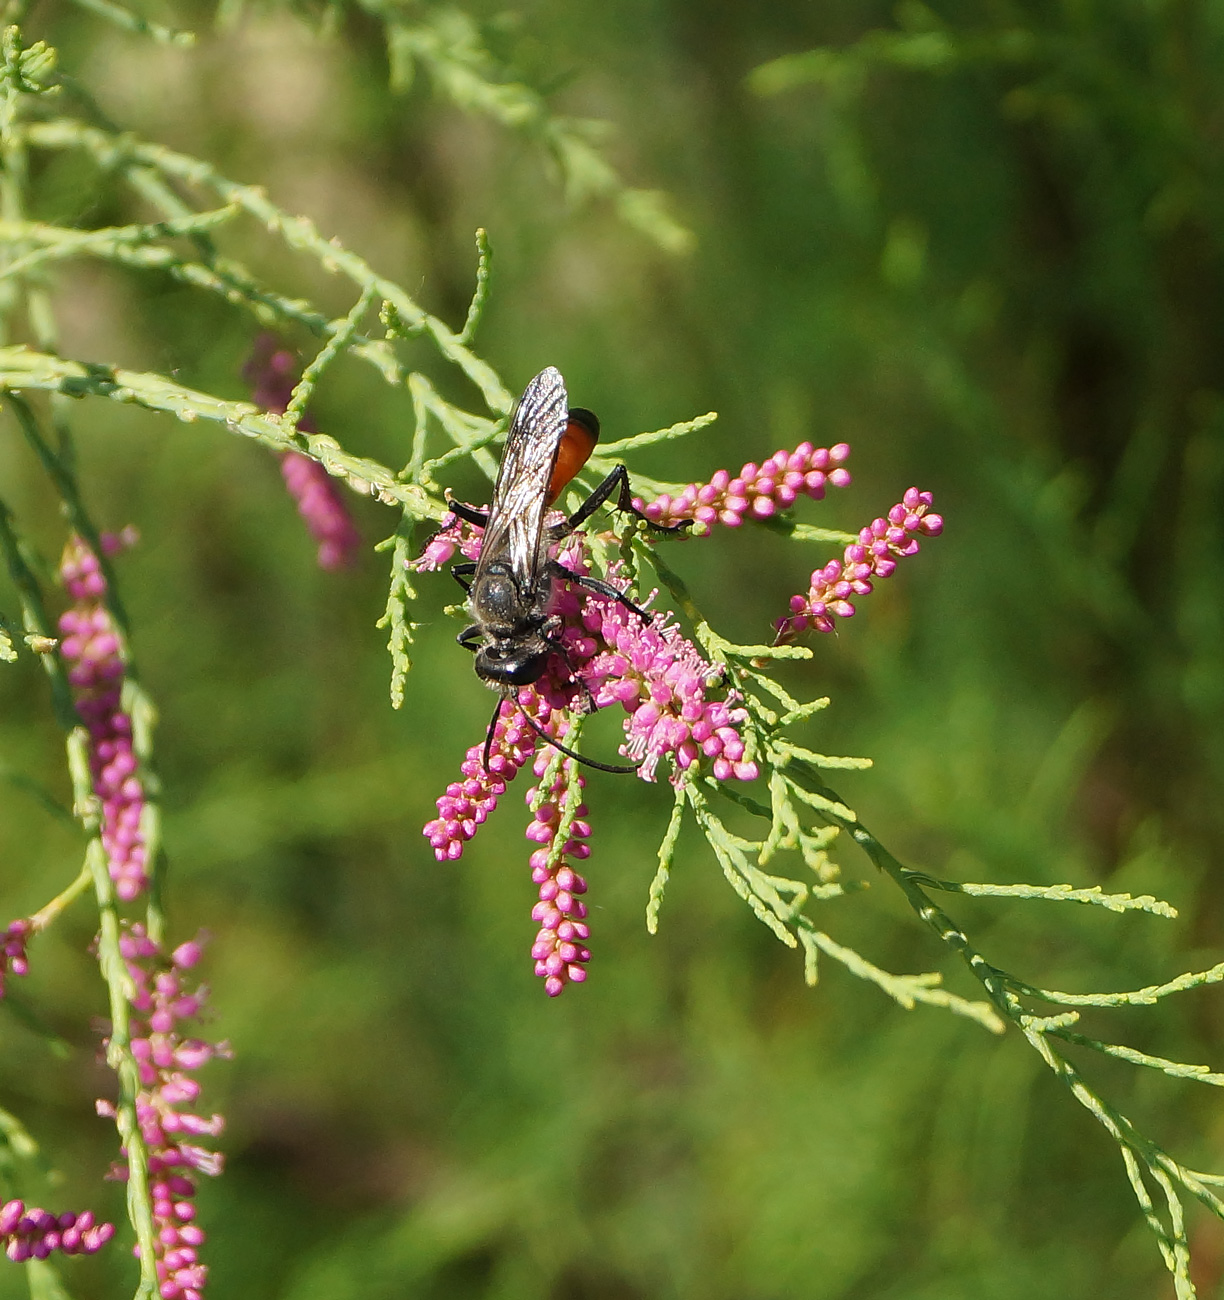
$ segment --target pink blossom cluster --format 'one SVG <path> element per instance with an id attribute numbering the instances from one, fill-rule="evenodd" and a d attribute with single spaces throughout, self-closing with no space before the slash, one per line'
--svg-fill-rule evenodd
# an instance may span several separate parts
<path id="1" fill-rule="evenodd" d="M 4 997 L 6 976 L 10 974 L 17 976 L 25 976 L 29 969 L 26 946 L 33 929 L 31 922 L 27 919 L 22 918 L 11 922 L 0 935 L 0 998 Z"/>
<path id="2" fill-rule="evenodd" d="M 418 572 L 435 571 L 451 561 L 457 549 L 469 560 L 476 560 L 480 553 L 483 529 L 451 514 L 443 521 L 443 526 L 428 539 L 420 555 L 407 566 Z"/>
<path id="3" fill-rule="evenodd" d="M 422 829 L 439 860 L 455 860 L 495 807 L 508 782 L 536 749 L 539 740 L 520 715 L 525 708 L 543 731 L 561 736 L 565 710 L 593 703 L 596 709 L 619 703 L 628 715 L 621 754 L 637 763 L 640 778 L 654 781 L 659 760 L 671 756 L 678 774 L 704 759 L 717 779 L 753 780 L 758 774 L 757 764 L 748 759 L 740 728 L 747 715 L 731 695 L 706 700 L 707 693 L 721 682 L 721 674 L 662 612 L 644 620 L 613 599 L 565 584 L 555 592 L 551 611 L 560 619 L 559 653 L 550 658 L 544 674 L 534 687 L 519 688 L 514 703 L 504 704 L 496 722 L 488 772 L 484 771 L 484 744 L 471 746 L 460 769 L 464 780 L 451 783 L 437 803 L 438 815 Z M 587 566 L 581 536 L 576 534 L 566 541 L 561 560 L 572 573 L 584 574 Z M 462 542 L 454 523 L 430 539 L 455 550 Z"/>
<path id="4" fill-rule="evenodd" d="M 503 705 L 495 724 L 487 771 L 484 764 L 485 742 L 472 746 L 461 765 L 462 781 L 449 783 L 445 794 L 437 800 L 438 816 L 423 828 L 439 861 L 454 860 L 461 856 L 464 843 L 474 837 L 478 828 L 495 808 L 507 785 L 536 750 L 537 736 L 522 718 L 521 709 L 547 710 L 528 686 L 520 690 L 520 708 Z"/>
<path id="5" fill-rule="evenodd" d="M 599 706 L 618 702 L 628 714 L 621 753 L 639 764 L 638 776 L 653 781 L 659 760 L 670 755 L 677 775 L 705 759 L 716 780 L 754 780 L 760 774 L 757 764 L 748 758 L 740 729 L 748 717 L 745 709 L 737 706 L 735 692 L 707 700 L 707 691 L 722 684 L 722 672 L 660 612 L 647 623 L 619 603 L 600 596 L 587 596 L 582 613 L 581 627 L 595 638 L 598 648 L 581 671 Z"/>
<path id="6" fill-rule="evenodd" d="M 899 559 L 917 553 L 920 548 L 919 536 L 934 537 L 943 531 L 943 518 L 929 511 L 933 503 L 933 494 L 911 487 L 905 493 L 902 501 L 891 508 L 886 518 L 878 518 L 860 531 L 857 541 L 846 547 L 842 561 L 834 560 L 812 573 L 808 594 L 792 596 L 789 616 L 778 620 L 775 644 L 785 644 L 810 627 L 822 632 L 833 631 L 835 617 L 851 617 L 856 611 L 850 598 L 869 594 L 873 589 L 873 578 L 888 578 L 895 570 Z"/>
<path id="7" fill-rule="evenodd" d="M 281 456 L 281 470 L 286 487 L 297 503 L 299 513 L 318 544 L 317 561 L 321 568 L 332 571 L 347 568 L 353 564 L 362 545 L 362 540 L 333 479 L 317 461 L 301 453 L 290 451 Z"/>
<path id="8" fill-rule="evenodd" d="M 281 455 L 281 468 L 286 487 L 297 503 L 298 511 L 318 545 L 317 559 L 320 567 L 330 570 L 345 568 L 353 563 L 362 541 L 336 483 L 319 462 L 299 452 L 291 451 Z M 252 401 L 271 413 L 284 414 L 301 371 L 292 352 L 281 347 L 275 335 L 266 333 L 259 336 L 243 372 L 252 389 Z M 305 432 L 317 432 L 317 427 L 307 413 L 298 421 L 298 428 Z"/>
<path id="9" fill-rule="evenodd" d="M 79 1214 L 68 1212 L 57 1216 L 37 1207 L 26 1207 L 23 1201 L 15 1199 L 0 1206 L 0 1235 L 7 1257 L 14 1262 L 46 1258 L 57 1249 L 67 1255 L 96 1253 L 114 1234 L 114 1225 L 108 1222 L 97 1223 L 92 1212 L 87 1210 Z"/>
<path id="10" fill-rule="evenodd" d="M 208 991 L 203 988 L 187 989 L 184 976 L 199 961 L 202 950 L 200 940 L 183 943 L 167 958 L 138 923 L 127 927 L 120 940 L 120 951 L 134 985 L 131 1051 L 138 1064 L 141 1087 L 136 1100 L 137 1120 L 148 1152 L 160 1300 L 200 1300 L 209 1270 L 198 1258 L 206 1234 L 195 1222 L 195 1174 L 214 1176 L 222 1172 L 223 1156 L 198 1144 L 197 1139 L 218 1137 L 225 1123 L 219 1114 L 200 1115 L 195 1108 L 202 1089 L 191 1075 L 212 1058 L 229 1055 L 229 1047 L 184 1035 L 179 1022 L 198 1018 Z M 115 1117 L 114 1105 L 99 1101 L 99 1113 Z"/>
<path id="11" fill-rule="evenodd" d="M 540 846 L 531 854 L 532 881 L 539 886 L 538 899 L 530 915 L 541 927 L 531 950 L 536 976 L 545 979 L 545 990 L 550 998 L 559 995 L 569 983 L 581 983 L 587 978 L 585 963 L 589 961 L 587 909 L 579 896 L 587 891 L 587 882 L 565 859 L 583 860 L 589 857 L 590 824 L 583 819 L 589 814 L 585 804 L 579 805 L 559 855 L 555 850 L 569 781 L 576 779 L 580 788 L 586 784 L 573 760 L 565 758 L 540 802 L 525 833 L 528 839 Z M 543 752 L 535 759 L 534 770 L 537 777 L 544 777 L 551 757 Z M 542 784 L 528 790 L 526 803 L 530 806 L 541 794 Z"/>
<path id="12" fill-rule="evenodd" d="M 59 619 L 60 645 L 78 713 L 89 734 L 89 758 L 93 789 L 102 806 L 102 840 L 117 895 L 124 901 L 132 901 L 148 884 L 148 852 L 142 824 L 145 794 L 133 745 L 131 717 L 121 705 L 125 663 L 120 635 L 104 600 L 108 587 L 97 556 L 79 536 L 72 536 L 65 547 L 60 570 L 63 582 L 74 603 Z M 103 537 L 103 546 L 110 552 L 134 539 L 130 532 L 118 538 Z"/>
<path id="13" fill-rule="evenodd" d="M 662 613 L 644 619 L 611 598 L 563 583 L 555 593 L 551 610 L 560 620 L 558 652 L 549 659 L 544 676 L 503 703 L 496 721 L 486 771 L 484 743 L 471 746 L 461 768 L 463 781 L 452 782 L 437 803 L 438 815 L 422 829 L 439 861 L 456 860 L 496 806 L 508 783 L 544 743 L 523 717 L 526 711 L 544 733 L 565 740 L 567 710 L 620 704 L 628 715 L 621 753 L 638 764 L 638 775 L 653 781 L 660 759 L 671 757 L 677 774 L 704 761 L 718 779 L 755 780 L 758 766 L 748 758 L 740 729 L 747 716 L 733 695 L 707 699 L 706 694 L 721 683 L 721 675 Z M 549 865 L 560 820 L 565 781 L 561 779 L 546 795 L 525 834 L 540 847 L 531 856 L 532 877 L 540 891 L 532 916 L 540 925 L 531 953 L 549 996 L 557 996 L 569 983 L 583 982 L 589 953 L 585 905 L 579 899 L 587 884 L 568 861 L 587 858 L 590 829 L 584 804 L 555 863 Z M 454 522 L 431 540 L 439 549 L 421 567 L 442 565 L 466 541 Z M 577 533 L 565 543 L 560 560 L 572 573 L 586 573 L 583 539 Z M 540 751 L 535 761 L 536 776 L 543 775 L 550 755 Z"/>
<path id="14" fill-rule="evenodd" d="M 718 522 L 731 527 L 739 526 L 746 516 L 763 520 L 792 505 L 801 496 L 822 500 L 828 487 L 846 487 L 853 480 L 843 464 L 851 452 L 844 442 L 829 448 L 814 448 L 810 442 L 803 442 L 793 451 L 780 450 L 760 465 L 749 462 L 734 478 L 727 470 L 719 470 L 707 484 L 690 483 L 675 497 L 666 494 L 648 503 L 636 497 L 633 505 L 653 522 L 674 525 L 689 519 L 708 527 Z"/>

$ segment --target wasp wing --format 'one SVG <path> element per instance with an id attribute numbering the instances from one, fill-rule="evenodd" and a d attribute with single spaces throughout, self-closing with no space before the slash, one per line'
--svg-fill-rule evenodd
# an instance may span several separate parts
<path id="1" fill-rule="evenodd" d="M 476 576 L 493 561 L 508 562 L 520 591 L 527 595 L 538 579 L 544 547 L 543 528 L 549 484 L 560 443 L 566 429 L 568 404 L 563 378 L 557 368 L 547 367 L 530 382 L 517 405 L 506 440 L 483 538 Z"/>

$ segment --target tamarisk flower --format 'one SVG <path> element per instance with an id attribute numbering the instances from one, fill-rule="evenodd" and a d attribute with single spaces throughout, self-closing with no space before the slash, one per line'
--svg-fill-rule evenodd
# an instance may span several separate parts
<path id="1" fill-rule="evenodd" d="M 156 1254 L 155 1266 L 162 1300 L 199 1300 L 207 1279 L 207 1267 L 199 1262 L 199 1249 L 207 1235 L 195 1222 L 195 1174 L 218 1175 L 223 1169 L 223 1156 L 196 1143 L 195 1138 L 219 1136 L 225 1123 L 219 1114 L 201 1115 L 194 1108 L 202 1089 L 191 1074 L 213 1057 L 229 1057 L 228 1044 L 213 1044 L 182 1034 L 180 1022 L 197 1018 L 208 992 L 204 988 L 186 989 L 184 974 L 199 962 L 202 949 L 199 939 L 179 945 L 167 959 L 139 923 L 127 926 L 120 939 L 120 951 L 134 986 L 130 1049 L 137 1062 L 141 1086 L 136 1099 L 137 1122 L 147 1148 Z M 98 1113 L 114 1118 L 117 1112 L 110 1102 L 98 1101 Z M 113 1177 L 126 1178 L 126 1170 L 120 1167 L 111 1172 Z"/>
<path id="2" fill-rule="evenodd" d="M 124 901 L 132 901 L 148 884 L 148 852 L 142 824 L 145 794 L 133 745 L 131 716 L 121 706 L 125 663 L 119 630 L 104 602 L 107 586 L 98 558 L 80 537 L 73 535 L 66 544 L 61 564 L 61 578 L 74 603 L 59 619 L 60 651 L 66 663 L 77 711 L 89 734 L 89 762 L 93 789 L 102 806 L 102 842 L 117 895 Z M 134 532 L 103 537 L 103 546 L 110 552 L 134 541 Z"/>
<path id="3" fill-rule="evenodd" d="M 653 522 L 673 525 L 687 519 L 708 526 L 717 522 L 734 528 L 740 525 L 746 516 L 763 519 L 791 506 L 802 495 L 820 501 L 828 488 L 849 486 L 852 476 L 843 466 L 851 451 L 844 442 L 829 448 L 816 448 L 806 441 L 790 452 L 781 449 L 761 464 L 747 463 L 734 478 L 725 470 L 719 470 L 707 484 L 690 483 L 675 497 L 665 494 L 648 503 L 636 497 L 633 505 Z"/>
<path id="4" fill-rule="evenodd" d="M 548 610 L 560 625 L 549 631 L 557 646 L 534 685 L 521 687 L 499 709 L 488 745 L 472 745 L 461 767 L 463 781 L 452 782 L 437 803 L 438 816 L 422 828 L 439 861 L 456 860 L 496 806 L 508 783 L 544 742 L 525 720 L 528 715 L 545 735 L 565 740 L 569 710 L 620 704 L 628 714 L 621 753 L 632 758 L 642 779 L 653 780 L 661 758 L 671 757 L 677 781 L 683 771 L 707 760 L 716 778 L 750 780 L 759 775 L 738 729 L 748 716 L 733 693 L 707 700 L 707 692 L 721 683 L 721 669 L 708 662 L 665 613 L 642 616 L 610 597 L 558 582 Z M 584 804 L 569 818 L 563 810 L 570 778 L 583 785 L 572 760 L 565 759 L 547 791 L 536 785 L 526 798 L 539 804 L 525 834 L 538 846 L 529 861 L 539 896 L 531 917 L 541 925 L 531 950 L 536 972 L 550 997 L 585 979 L 588 957 L 584 879 L 567 859 L 585 860 L 590 829 Z M 432 537 L 413 568 L 440 568 L 460 549 L 473 560 L 479 556 L 480 536 L 453 519 Z M 584 536 L 575 532 L 558 548 L 562 565 L 575 576 L 587 573 Z M 542 780 L 552 756 L 545 747 L 535 758 L 534 772 Z M 618 569 L 612 565 L 607 576 L 615 581 Z"/>
<path id="5" fill-rule="evenodd" d="M 788 644 L 800 633 L 810 628 L 823 632 L 834 631 L 835 618 L 852 616 L 856 609 L 850 598 L 869 594 L 873 589 L 873 578 L 888 578 L 895 570 L 899 559 L 917 553 L 920 548 L 919 536 L 934 537 L 943 531 L 943 518 L 929 511 L 933 503 L 933 494 L 911 487 L 905 493 L 902 501 L 891 508 L 886 518 L 878 518 L 860 531 L 857 541 L 846 547 L 842 561 L 834 560 L 812 573 L 808 594 L 792 596 L 789 616 L 777 620 L 775 644 Z"/>
<path id="6" fill-rule="evenodd" d="M 618 602 L 592 594 L 584 603 L 581 627 L 596 636 L 599 648 L 578 671 L 591 689 L 598 707 L 618 702 L 630 716 L 625 723 L 626 740 L 621 753 L 638 763 L 638 777 L 653 782 L 659 760 L 670 755 L 676 768 L 674 778 L 705 758 L 717 780 L 756 780 L 759 766 L 746 756 L 746 746 L 738 729 L 748 719 L 746 710 L 736 705 L 736 692 L 707 701 L 706 691 L 722 683 L 722 669 L 707 660 L 666 614 L 657 613 L 646 623 Z"/>
<path id="7" fill-rule="evenodd" d="M 30 1259 L 45 1259 L 56 1249 L 67 1255 L 95 1253 L 114 1236 L 115 1226 L 109 1222 L 97 1223 L 92 1211 L 67 1212 L 57 1216 L 38 1207 L 26 1207 L 23 1201 L 16 1199 L 0 1205 L 0 1238 L 7 1256 L 12 1262 L 23 1262 Z"/>
<path id="8" fill-rule="evenodd" d="M 320 567 L 331 571 L 351 565 L 362 542 L 335 481 L 317 461 L 299 452 L 290 451 L 281 454 L 280 463 L 286 487 L 297 503 L 298 511 L 318 545 L 317 559 Z M 281 347 L 275 335 L 266 332 L 257 338 L 251 357 L 243 368 L 243 375 L 252 388 L 252 401 L 271 413 L 284 414 L 301 373 L 293 353 Z M 317 433 L 317 426 L 307 413 L 298 422 L 298 430 Z"/>
<path id="9" fill-rule="evenodd" d="M 423 828 L 439 861 L 455 860 L 461 856 L 464 844 L 474 837 L 478 828 L 495 808 L 506 787 L 535 751 L 538 736 L 521 717 L 520 709 L 503 705 L 495 724 L 487 771 L 484 764 L 485 745 L 483 741 L 469 749 L 461 766 L 463 781 L 450 783 L 445 794 L 437 800 L 438 816 Z M 520 708 L 547 711 L 530 687 L 520 690 Z"/>
<path id="10" fill-rule="evenodd" d="M 552 783 L 545 789 L 542 782 L 526 793 L 528 805 L 540 800 L 526 832 L 527 838 L 541 846 L 530 857 L 533 882 L 539 885 L 538 900 L 530 916 L 541 925 L 531 952 L 537 977 L 545 978 L 545 989 L 550 998 L 559 995 L 569 983 L 581 983 L 586 979 L 590 950 L 584 945 L 589 936 L 586 905 L 577 897 L 587 891 L 587 882 L 565 859 L 583 860 L 589 856 L 590 824 L 584 820 L 589 810 L 580 802 L 567 824 L 565 805 L 570 781 L 576 782 L 579 790 L 586 785 L 573 759 L 566 758 L 560 763 Z M 551 756 L 543 752 L 535 759 L 534 770 L 536 777 L 545 777 Z M 555 850 L 556 839 L 563 831 L 566 837 L 559 853 Z"/>
<path id="11" fill-rule="evenodd" d="M 749 758 L 739 729 L 748 716 L 732 691 L 722 698 L 706 699 L 707 692 L 721 684 L 721 669 L 707 661 L 667 615 L 656 612 L 646 622 L 613 599 L 566 584 L 555 591 L 551 611 L 562 623 L 556 635 L 559 652 L 549 658 L 545 672 L 533 687 L 522 687 L 498 715 L 491 745 L 489 771 L 484 770 L 484 743 L 471 746 L 460 769 L 464 780 L 451 783 L 437 803 L 438 816 L 422 828 L 439 860 L 455 860 L 493 810 L 507 783 L 542 742 L 520 715 L 527 710 L 543 731 L 563 739 L 564 715 L 576 705 L 602 708 L 619 703 L 628 715 L 621 753 L 637 763 L 639 777 L 653 782 L 660 759 L 671 756 L 678 774 L 705 759 L 717 779 L 754 780 L 758 774 L 757 764 Z M 577 533 L 566 541 L 565 567 L 579 575 L 587 570 L 582 539 Z M 615 580 L 618 568 L 612 565 L 608 577 Z"/>
<path id="12" fill-rule="evenodd" d="M 22 918 L 10 923 L 0 935 L 0 998 L 4 997 L 6 976 L 10 974 L 18 976 L 25 976 L 29 969 L 26 946 L 29 937 L 33 930 L 32 923 L 28 919 Z"/>
<path id="13" fill-rule="evenodd" d="M 476 560 L 480 553 L 483 530 L 451 513 L 445 519 L 442 526 L 427 541 L 420 555 L 406 565 L 415 572 L 427 572 L 439 569 L 450 561 L 458 549 L 469 560 Z"/>

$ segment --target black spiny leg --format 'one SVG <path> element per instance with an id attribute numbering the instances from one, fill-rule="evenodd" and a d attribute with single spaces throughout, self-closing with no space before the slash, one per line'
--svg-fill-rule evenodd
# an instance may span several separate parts
<path id="1" fill-rule="evenodd" d="M 457 635 L 456 640 L 459 645 L 473 653 L 477 652 L 481 648 L 477 638 L 483 638 L 483 632 L 478 625 L 472 624 Z"/>
<path id="2" fill-rule="evenodd" d="M 450 496 L 448 491 L 446 497 L 447 505 L 450 510 L 457 518 L 474 525 L 482 527 L 486 526 L 488 521 L 488 511 L 482 511 L 458 501 Z"/>
<path id="3" fill-rule="evenodd" d="M 482 527 L 486 525 L 488 517 L 487 512 L 483 512 L 459 502 L 450 497 L 448 492 L 446 499 L 448 507 L 456 517 L 465 521 Z M 427 548 L 435 539 L 448 530 L 451 524 L 438 529 L 426 539 L 423 550 Z"/>
<path id="4" fill-rule="evenodd" d="M 677 525 L 661 525 L 649 519 L 633 505 L 631 489 L 626 466 L 620 464 L 614 468 L 577 511 L 566 520 L 551 527 L 548 531 L 549 539 L 555 541 L 566 537 L 578 528 L 617 491 L 615 508 L 644 522 L 657 531 L 666 532 L 676 532 L 691 525 L 691 521 L 684 521 Z"/>
<path id="5" fill-rule="evenodd" d="M 450 566 L 450 573 L 466 592 L 471 592 L 471 578 L 474 574 L 476 569 L 476 562 L 463 562 Z"/>
<path id="6" fill-rule="evenodd" d="M 486 737 L 483 752 L 483 768 L 488 774 L 492 746 L 495 735 L 495 729 L 501 715 L 502 707 L 507 697 L 503 695 L 498 700 L 487 728 Z"/>
<path id="7" fill-rule="evenodd" d="M 637 605 L 624 594 L 611 584 L 600 579 L 576 574 L 559 563 L 552 560 L 548 566 L 547 573 L 549 577 L 573 583 L 593 592 L 618 601 L 623 606 L 640 617 L 644 623 L 650 623 L 652 616 L 650 612 Z"/>

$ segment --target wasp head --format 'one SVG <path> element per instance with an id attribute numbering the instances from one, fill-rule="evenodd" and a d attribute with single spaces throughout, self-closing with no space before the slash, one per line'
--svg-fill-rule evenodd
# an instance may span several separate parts
<path id="1" fill-rule="evenodd" d="M 494 640 L 481 647 L 477 652 L 475 660 L 475 671 L 482 680 L 498 686 L 520 686 L 535 683 L 543 675 L 547 659 L 556 647 L 542 635 L 532 635 Z"/>

